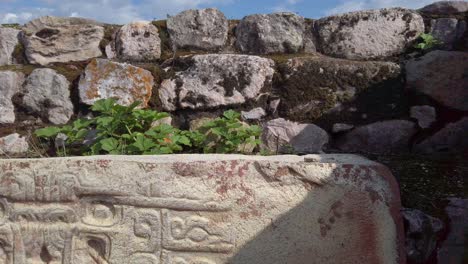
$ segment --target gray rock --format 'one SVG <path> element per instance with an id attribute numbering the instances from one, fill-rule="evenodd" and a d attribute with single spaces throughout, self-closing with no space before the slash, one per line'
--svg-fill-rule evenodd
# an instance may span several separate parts
<path id="1" fill-rule="evenodd" d="M 468 150 L 468 116 L 454 123 L 450 123 L 445 127 L 428 138 L 418 144 L 414 148 L 416 152 L 425 153 L 450 152 L 463 152 Z"/>
<path id="2" fill-rule="evenodd" d="M 187 69 L 176 73 L 174 79 L 167 79 L 163 81 L 159 90 L 159 94 L 164 110 L 171 111 L 187 108 L 196 109 L 242 104 L 248 100 L 257 97 L 262 89 L 270 85 L 274 74 L 274 63 L 272 60 L 255 56 L 227 54 L 211 54 L 207 55 L 198 55 L 191 57 L 180 58 L 190 65 Z"/>
<path id="3" fill-rule="evenodd" d="M 354 125 L 339 123 L 335 123 L 332 128 L 332 132 L 336 134 L 339 133 L 346 132 L 352 130 L 354 127 Z"/>
<path id="4" fill-rule="evenodd" d="M 466 30 L 466 21 L 459 21 L 454 18 L 439 18 L 431 20 L 431 25 L 430 34 L 434 36 L 438 41 L 442 42 L 441 46 L 446 49 L 450 50 L 453 49 L 454 44 L 462 38 Z"/>
<path id="5" fill-rule="evenodd" d="M 320 46 L 320 50 L 325 54 L 342 58 L 353 59 L 377 59 L 384 58 L 401 54 L 421 33 L 424 33 L 424 26 L 423 17 L 414 11 L 400 8 L 388 8 L 386 9 L 353 12 L 324 18 L 317 20 L 316 25 Z"/>
<path id="6" fill-rule="evenodd" d="M 262 137 L 263 144 L 266 149 L 273 153 L 291 153 L 291 152 L 304 154 L 305 153 L 318 153 L 322 152 L 324 147 L 329 141 L 329 137 L 326 131 L 313 124 L 302 124 L 286 120 L 282 118 L 278 118 L 267 122 L 264 126 L 264 131 Z"/>
<path id="7" fill-rule="evenodd" d="M 109 59 L 113 59 L 117 57 L 117 55 L 114 47 L 112 46 L 114 45 L 109 44 L 107 46 L 106 44 L 105 51 L 106 57 Z"/>
<path id="8" fill-rule="evenodd" d="M 259 120 L 266 116 L 266 113 L 264 109 L 260 107 L 256 108 L 255 108 L 249 111 L 241 111 L 241 115 L 244 120 Z"/>
<path id="9" fill-rule="evenodd" d="M 449 231 L 447 237 L 440 247 L 437 258 L 438 262 L 436 263 L 464 263 L 466 262 L 468 239 L 468 199 L 458 198 L 451 198 L 448 205 L 445 210 L 448 217 L 449 225 L 448 229 Z"/>
<path id="10" fill-rule="evenodd" d="M 304 52 L 307 53 L 314 53 L 318 50 L 317 49 L 318 42 L 315 35 L 315 30 L 314 21 L 312 20 L 306 20 L 305 22 L 304 41 Z"/>
<path id="11" fill-rule="evenodd" d="M 464 1 L 439 1 L 426 6 L 420 9 L 420 11 L 425 13 L 439 15 L 449 15 L 467 12 L 468 10 L 468 2 Z"/>
<path id="12" fill-rule="evenodd" d="M 208 50 L 219 50 L 225 45 L 228 35 L 228 21 L 222 12 L 217 9 L 211 8 L 206 9 L 188 10 L 180 13 L 167 19 L 167 27 L 172 43 L 176 48 Z"/>
<path id="13" fill-rule="evenodd" d="M 161 42 L 157 28 L 149 22 L 143 21 L 129 23 L 121 27 L 116 36 L 116 47 L 117 55 L 120 59 L 132 61 L 152 61 L 160 58 L 161 54 Z"/>
<path id="14" fill-rule="evenodd" d="M 337 139 L 337 144 L 338 149 L 348 152 L 360 152 L 378 154 L 383 154 L 401 152 L 405 152 L 409 150 L 410 141 L 417 131 L 414 123 L 404 120 L 389 120 L 391 121 L 386 121 L 374 123 L 367 125 L 358 127 Z"/>
<path id="15" fill-rule="evenodd" d="M 19 42 L 18 35 L 19 37 L 20 30 L 15 29 L 11 28 L 5 28 L 0 26 L 0 66 L 8 65 L 13 63 L 13 61 L 12 54 L 16 46 Z"/>
<path id="16" fill-rule="evenodd" d="M 410 112 L 410 116 L 418 121 L 418 125 L 422 128 L 425 129 L 430 127 L 436 120 L 436 110 L 434 107 L 425 105 L 426 106 L 415 106 L 411 107 Z"/>
<path id="17" fill-rule="evenodd" d="M 102 53 L 99 47 L 100 43 L 104 36 L 104 28 L 97 22 L 85 19 L 72 17 L 55 17 L 47 16 L 33 20 L 25 25 L 23 29 L 24 32 L 22 40 L 25 47 L 25 53 L 30 63 L 45 65 L 55 62 L 65 62 L 86 60 L 95 57 L 100 57 Z"/>
<path id="18" fill-rule="evenodd" d="M 85 104 L 92 105 L 98 100 L 112 98 L 116 99 L 117 103 L 128 106 L 136 101 L 141 101 L 141 107 L 146 107 L 151 96 L 154 83 L 154 79 L 151 73 L 147 70 L 124 63 L 119 63 L 104 59 L 93 59 L 87 66 L 79 81 L 79 94 L 81 102 Z"/>
<path id="19" fill-rule="evenodd" d="M 70 98 L 70 83 L 64 76 L 51 69 L 43 68 L 36 69 L 27 77 L 23 91 L 24 95 L 22 105 L 32 112 L 46 119 L 53 124 L 64 124 L 68 122 L 73 114 L 73 105 Z"/>
<path id="20" fill-rule="evenodd" d="M 405 224 L 406 248 L 407 260 L 413 263 L 426 263 L 429 259 L 436 249 L 437 243 L 440 233 L 443 229 L 444 225 L 442 221 L 425 214 L 421 211 L 416 209 L 410 209 L 406 208 L 402 210 L 402 214 Z"/>
<path id="21" fill-rule="evenodd" d="M 465 73 L 468 66 L 468 53 L 464 52 L 448 51 L 443 51 L 437 50 L 429 53 L 420 58 L 411 60 L 406 63 L 406 77 L 408 88 L 413 89 L 419 92 L 427 95 L 442 104 L 448 107 L 464 111 L 468 111 L 468 75 Z"/>
<path id="22" fill-rule="evenodd" d="M 15 117 L 14 106 L 12 101 L 12 97 L 21 90 L 22 85 L 24 81 L 24 74 L 18 72 L 6 71 L 0 71 L 0 124 L 7 124 L 15 122 Z"/>
<path id="23" fill-rule="evenodd" d="M 21 137 L 19 134 L 15 133 L 4 137 L 0 138 L 0 155 L 22 154 L 28 152 L 29 148 L 29 145 L 25 137 Z"/>
<path id="24" fill-rule="evenodd" d="M 304 18 L 293 13 L 274 13 L 272 14 L 258 14 L 245 17 L 241 20 L 236 30 L 237 42 L 237 46 L 241 52 L 259 54 L 284 53 L 296 53 L 302 50 L 304 46 L 304 35 L 305 27 Z"/>

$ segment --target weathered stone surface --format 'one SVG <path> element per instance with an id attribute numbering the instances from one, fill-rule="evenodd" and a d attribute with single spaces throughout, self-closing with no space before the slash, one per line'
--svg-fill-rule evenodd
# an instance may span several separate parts
<path id="1" fill-rule="evenodd" d="M 461 13 L 468 12 L 468 2 L 464 1 L 439 1 L 426 6 L 420 9 L 421 12 L 432 14 L 441 15 L 448 15 Z"/>
<path id="2" fill-rule="evenodd" d="M 159 90 L 159 96 L 165 110 L 170 111 L 186 108 L 196 109 L 239 104 L 243 103 L 258 96 L 262 89 L 270 86 L 274 72 L 274 63 L 272 60 L 255 56 L 227 54 L 210 54 L 208 55 L 198 55 L 191 57 L 182 58 L 189 66 L 183 71 L 176 72 L 175 77 L 171 79 L 167 79 L 163 81 Z"/>
<path id="3" fill-rule="evenodd" d="M 23 153 L 27 152 L 29 149 L 29 145 L 26 140 L 26 138 L 22 137 L 19 134 L 16 133 L 0 138 L 0 155 L 22 154 Z M 0 255 L 0 260 L 4 261 L 1 259 L 2 255 Z M 5 251 L 0 251 L 0 252 L 4 252 Z M 0 192 L 1 193 L 3 194 L 3 192 Z M 0 227 L 1 229 L 1 224 Z M 0 247 L 1 249 L 1 244 Z"/>
<path id="4" fill-rule="evenodd" d="M 236 30 L 237 42 L 237 46 L 242 52 L 258 54 L 283 53 L 298 53 L 304 46 L 304 33 L 305 27 L 304 18 L 293 13 L 275 13 L 271 14 L 259 14 L 247 16 L 241 20 Z"/>
<path id="5" fill-rule="evenodd" d="M 241 115 L 244 120 L 259 120 L 266 116 L 266 113 L 264 109 L 260 107 L 256 108 L 255 108 L 249 111 L 243 111 L 242 110 Z"/>
<path id="6" fill-rule="evenodd" d="M 73 114 L 73 105 L 70 98 L 70 83 L 64 76 L 51 69 L 44 68 L 40 68 L 34 70 L 27 78 L 22 93 L 24 94 L 22 104 L 25 107 L 31 112 L 44 118 L 54 124 L 64 124 L 68 122 Z"/>
<path id="7" fill-rule="evenodd" d="M 317 40 L 315 34 L 314 20 L 309 19 L 305 21 L 304 42 L 304 52 L 307 53 L 315 53 L 317 50 L 317 45 L 318 41 Z"/>
<path id="8" fill-rule="evenodd" d="M 177 48 L 211 50 L 220 50 L 225 44 L 228 37 L 228 21 L 222 12 L 214 8 L 207 8 L 209 9 L 190 10 L 184 11 L 175 16 L 169 17 L 167 20 L 167 26 L 170 37 L 173 44 Z"/>
<path id="9" fill-rule="evenodd" d="M 466 30 L 466 21 L 460 21 L 455 18 L 439 18 L 431 20 L 430 34 L 434 36 L 438 40 L 443 43 L 440 45 L 445 49 L 451 50 L 455 46 L 453 45 L 462 38 Z"/>
<path id="10" fill-rule="evenodd" d="M 102 54 L 99 45 L 104 35 L 104 28 L 97 22 L 85 19 L 72 17 L 67 18 L 46 16 L 33 20 L 25 25 L 23 39 L 26 56 L 31 64 L 38 64 L 45 65 L 55 62 L 60 62 L 79 61 L 101 56 Z"/>
<path id="11" fill-rule="evenodd" d="M 161 42 L 157 28 L 149 22 L 143 21 L 135 22 L 123 26 L 118 32 L 116 38 L 116 46 L 117 54 L 120 59 L 134 61 L 149 61 L 159 59 L 161 55 Z"/>
<path id="12" fill-rule="evenodd" d="M 445 127 L 433 135 L 421 142 L 415 146 L 415 151 L 425 153 L 450 152 L 462 152 L 468 150 L 468 116 L 454 123 L 450 123 Z"/>
<path id="13" fill-rule="evenodd" d="M 424 33 L 424 25 L 423 18 L 415 11 L 399 8 L 384 9 L 353 12 L 324 18 L 317 20 L 316 23 L 320 46 L 320 50 L 325 54 L 342 58 L 355 59 L 372 59 L 383 58 L 393 56 L 400 54 L 422 33 Z"/>
<path id="14" fill-rule="evenodd" d="M 464 52 L 446 51 L 437 50 L 431 52 L 420 58 L 409 61 L 406 65 L 406 77 L 408 87 L 431 97 L 440 103 L 448 107 L 464 111 L 468 111 L 468 75 L 465 73 L 468 66 L 468 53 Z"/>
<path id="15" fill-rule="evenodd" d="M 12 64 L 13 62 L 12 54 L 16 46 L 19 42 L 18 35 L 19 37 L 20 30 L 15 29 L 11 28 L 5 28 L 0 26 L 0 66 Z"/>
<path id="16" fill-rule="evenodd" d="M 313 124 L 302 124 L 286 120 L 282 118 L 278 118 L 267 122 L 264 126 L 264 131 L 262 137 L 264 147 L 274 153 L 318 153 L 322 152 L 324 147 L 329 141 L 329 137 L 326 131 Z"/>
<path id="17" fill-rule="evenodd" d="M 436 249 L 438 239 L 441 234 L 440 233 L 444 227 L 443 221 L 425 214 L 421 211 L 416 209 L 410 209 L 406 208 L 402 210 L 402 214 L 405 225 L 406 248 L 407 260 L 413 263 L 427 263 L 427 262 Z"/>
<path id="18" fill-rule="evenodd" d="M 354 127 L 354 125 L 339 123 L 337 123 L 333 125 L 332 130 L 333 133 L 340 133 L 349 131 L 353 129 Z"/>
<path id="19" fill-rule="evenodd" d="M 120 105 L 129 105 L 136 101 L 140 101 L 142 107 L 146 107 L 151 96 L 154 83 L 154 79 L 151 73 L 147 70 L 124 63 L 119 63 L 104 59 L 93 59 L 87 66 L 84 73 L 81 77 L 79 83 L 79 93 L 81 102 L 90 105 L 101 99 L 115 98 Z"/>
<path id="20" fill-rule="evenodd" d="M 31 160 L 0 160 L 0 229 L 2 261 L 13 264 L 12 259 L 29 263 L 46 258 L 51 263 L 195 263 L 241 263 L 300 264 L 313 262 L 322 263 L 383 263 L 405 263 L 399 195 L 396 181 L 385 167 L 357 156 L 339 155 L 317 155 L 305 157 L 312 162 L 304 162 L 304 157 L 290 156 L 266 157 L 252 157 L 233 155 L 169 155 L 171 156 L 66 158 Z"/>
<path id="21" fill-rule="evenodd" d="M 21 90 L 22 85 L 24 81 L 24 75 L 21 73 L 10 71 L 0 71 L 0 124 L 14 123 L 15 119 L 14 106 L 12 101 L 12 97 Z"/>
<path id="22" fill-rule="evenodd" d="M 408 151 L 411 138 L 413 137 L 417 130 L 415 124 L 409 121 L 403 120 L 392 120 L 388 121 L 385 121 L 374 123 L 364 126 L 358 127 L 341 137 L 337 141 L 337 146 L 340 150 L 350 152 L 362 152 L 367 153 L 382 154 Z"/>
<path id="23" fill-rule="evenodd" d="M 363 61 L 355 61 L 331 58 L 319 55 L 294 58 L 287 61 L 288 62 L 280 67 L 283 77 L 284 83 L 280 86 L 280 90 L 283 100 L 280 108 L 284 116 L 297 121 L 317 119 L 330 112 L 335 110 L 339 110 L 343 104 L 352 102 L 357 103 L 355 95 L 359 94 L 372 94 L 377 91 L 386 90 L 378 96 L 388 97 L 383 100 L 391 100 L 391 96 L 386 96 L 385 93 L 395 94 L 394 87 L 398 88 L 400 84 L 394 81 L 401 75 L 401 69 L 399 65 L 391 62 Z M 380 99 L 379 106 L 373 107 L 372 112 L 367 114 L 371 115 L 377 113 L 378 107 L 382 108 L 381 112 L 391 112 L 393 109 L 384 108 Z M 365 102 L 366 106 L 372 105 L 372 102 Z M 337 122 L 350 122 L 346 120 L 337 120 Z"/>
<path id="24" fill-rule="evenodd" d="M 436 121 L 436 109 L 431 106 L 426 105 L 422 106 L 415 106 L 411 107 L 410 112 L 410 116 L 418 121 L 418 125 L 423 129 L 428 128 Z"/>

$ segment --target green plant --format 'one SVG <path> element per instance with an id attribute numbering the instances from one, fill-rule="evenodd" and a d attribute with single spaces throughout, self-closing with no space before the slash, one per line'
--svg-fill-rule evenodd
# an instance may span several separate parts
<path id="1" fill-rule="evenodd" d="M 117 104 L 115 100 L 111 99 L 106 99 L 95 102 L 91 109 L 97 113 L 97 117 L 90 119 L 78 119 L 71 124 L 60 127 L 48 127 L 36 130 L 35 135 L 40 138 L 50 139 L 55 139 L 58 134 L 64 134 L 66 139 L 65 141 L 67 148 L 62 155 L 79 154 L 77 155 L 116 154 L 129 154 L 133 155 L 142 154 L 169 154 L 183 151 L 184 149 L 193 147 L 203 141 L 202 135 L 197 132 L 183 131 L 166 124 L 155 125 L 155 122 L 169 116 L 168 114 L 150 110 L 137 109 L 139 102 L 134 103 L 128 107 Z M 85 145 L 85 141 L 89 136 L 91 143 Z"/>
<path id="2" fill-rule="evenodd" d="M 206 136 L 203 149 L 204 153 L 252 153 L 256 147 L 260 144 L 261 127 L 254 125 L 249 125 L 240 121 L 240 114 L 232 110 L 224 111 L 223 117 L 217 118 L 202 125 L 199 130 L 199 131 Z"/>
<path id="3" fill-rule="evenodd" d="M 433 35 L 424 33 L 418 37 L 418 42 L 419 43 L 415 44 L 414 48 L 422 50 L 428 50 L 433 48 L 441 44 L 442 44 L 442 42 L 436 39 Z"/>

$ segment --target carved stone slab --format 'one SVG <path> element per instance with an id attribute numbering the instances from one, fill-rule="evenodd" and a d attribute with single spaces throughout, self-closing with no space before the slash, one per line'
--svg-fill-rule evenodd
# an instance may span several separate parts
<path id="1" fill-rule="evenodd" d="M 92 263 L 135 264 L 194 264 L 245 263 L 293 264 L 316 263 L 405 263 L 402 247 L 402 226 L 399 212 L 400 204 L 398 187 L 390 172 L 383 166 L 353 155 L 329 155 L 254 157 L 231 155 L 173 155 L 169 156 L 112 156 L 24 160 L 0 160 L 0 263 L 15 264 L 43 263 L 64 264 Z"/>

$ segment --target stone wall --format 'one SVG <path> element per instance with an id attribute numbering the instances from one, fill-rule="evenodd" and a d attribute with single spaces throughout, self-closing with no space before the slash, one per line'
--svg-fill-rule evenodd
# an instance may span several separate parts
<path id="1" fill-rule="evenodd" d="M 428 153 L 465 150 L 467 146 L 468 80 L 468 57 L 467 2 L 437 2 L 420 10 L 396 8 L 355 12 L 313 20 L 290 13 L 280 13 L 248 16 L 240 20 L 229 20 L 217 9 L 189 10 L 164 20 L 149 22 L 134 22 L 123 26 L 106 24 L 79 18 L 41 17 L 19 27 L 0 27 L 0 149 L 10 155 L 24 151 L 32 130 L 52 124 L 64 124 L 76 118 L 91 115 L 88 107 L 100 98 L 113 98 L 126 105 L 138 100 L 143 106 L 171 113 L 173 125 L 186 129 L 199 118 L 219 116 L 226 108 L 241 111 L 245 121 L 264 125 L 264 146 L 274 153 L 291 151 L 296 153 L 339 152 L 389 153 L 414 151 L 420 153 Z M 431 33 L 445 43 L 431 52 L 421 52 L 412 47 L 423 32 Z"/>
<path id="2" fill-rule="evenodd" d="M 400 203 L 396 181 L 386 167 L 354 155 L 326 155 L 254 157 L 230 155 L 171 155 L 167 156 L 117 156 L 74 158 L 0 160 L 0 263 L 104 263 L 127 264 L 185 263 L 222 264 L 269 263 L 273 264 L 336 263 L 366 263 L 405 264 L 402 221 L 399 213 Z"/>

